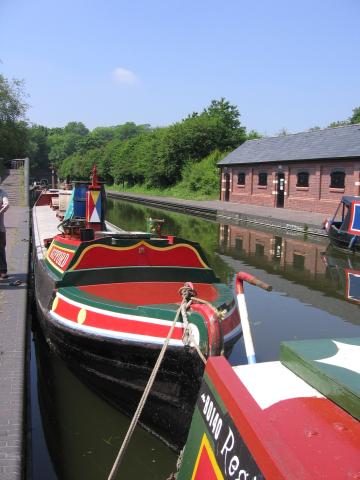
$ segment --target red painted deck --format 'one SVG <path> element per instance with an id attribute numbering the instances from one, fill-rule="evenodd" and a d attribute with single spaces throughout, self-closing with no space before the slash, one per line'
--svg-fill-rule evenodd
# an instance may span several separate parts
<path id="1" fill-rule="evenodd" d="M 105 301 L 111 301 L 134 305 L 141 305 L 180 304 L 182 299 L 178 290 L 184 286 L 184 282 L 131 282 L 127 283 L 118 283 L 82 286 L 77 288 L 83 292 L 92 295 Z M 199 298 L 206 300 L 213 303 L 218 297 L 218 291 L 213 285 L 207 284 L 194 284 L 194 287 L 197 292 Z"/>

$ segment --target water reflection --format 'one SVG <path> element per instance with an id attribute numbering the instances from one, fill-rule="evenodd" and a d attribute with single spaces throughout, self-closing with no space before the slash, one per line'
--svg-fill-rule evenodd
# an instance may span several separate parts
<path id="1" fill-rule="evenodd" d="M 222 253 L 230 256 L 233 260 L 237 259 L 242 260 L 250 265 L 259 267 L 269 273 L 277 275 L 299 284 L 305 285 L 333 297 L 359 303 L 360 291 L 360 261 L 354 256 L 341 255 L 333 250 L 324 239 L 314 237 L 305 240 L 299 236 L 285 234 L 281 236 L 273 231 L 267 231 L 228 225 L 220 225 L 220 249 Z M 313 297 L 310 303 L 317 304 L 317 300 Z M 296 296 L 296 290 L 291 289 L 291 295 Z M 354 318 L 355 323 L 358 323 L 358 318 Z M 230 259 L 226 263 L 231 264 Z"/>
<path id="2" fill-rule="evenodd" d="M 36 404 L 33 408 L 33 448 L 33 478 L 40 480 L 49 480 L 53 479 L 66 480 L 82 479 L 95 480 L 107 478 L 129 425 L 130 420 L 118 412 L 83 385 L 65 366 L 57 356 L 50 351 L 37 327 L 34 333 L 38 371 L 37 385 L 38 403 L 41 414 L 43 433 L 51 460 L 51 465 L 48 460 L 41 437 L 42 433 L 39 425 L 34 425 L 37 420 Z M 138 427 L 128 447 L 125 459 L 118 472 L 117 478 L 145 478 L 155 480 L 165 480 L 175 468 L 177 456 L 161 442 L 149 433 Z M 34 391 L 33 402 L 37 399 Z"/>

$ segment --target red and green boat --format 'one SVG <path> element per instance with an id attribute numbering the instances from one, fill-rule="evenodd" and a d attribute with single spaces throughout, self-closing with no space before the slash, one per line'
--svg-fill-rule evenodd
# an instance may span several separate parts
<path id="1" fill-rule="evenodd" d="M 215 357 L 208 359 L 180 469 L 176 480 L 272 480 L 355 479 L 360 478 L 360 338 L 342 339 L 333 339 L 285 342 L 281 346 L 280 361 L 243 365 L 232 367 L 224 357 Z"/>
<path id="2" fill-rule="evenodd" d="M 105 199 L 103 187 L 99 183 L 94 169 L 91 184 L 75 183 L 72 191 L 47 190 L 41 193 L 33 209 L 33 255 L 36 301 L 41 325 L 49 344 L 83 380 L 119 408 L 131 414 L 142 393 L 183 298 L 180 292 L 190 291 L 193 298 L 177 321 L 153 388 L 140 421 L 170 444 L 179 447 L 184 443 L 204 369 L 198 350 L 206 357 L 229 353 L 241 334 L 240 318 L 234 293 L 227 285 L 221 283 L 210 266 L 199 244 L 169 235 L 162 235 L 156 225 L 150 233 L 122 231 L 106 222 L 104 212 Z M 57 208 L 70 199 L 69 205 L 61 221 Z"/>

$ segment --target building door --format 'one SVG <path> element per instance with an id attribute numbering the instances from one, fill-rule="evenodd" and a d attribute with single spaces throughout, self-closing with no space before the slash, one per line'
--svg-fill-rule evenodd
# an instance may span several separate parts
<path id="1" fill-rule="evenodd" d="M 277 202 L 276 206 L 281 208 L 284 207 L 284 201 L 285 181 L 285 177 L 284 173 L 278 173 L 277 176 Z"/>
<path id="2" fill-rule="evenodd" d="M 224 199 L 225 201 L 229 201 L 230 193 L 230 175 L 231 174 L 227 173 L 225 175 L 225 194 Z"/>

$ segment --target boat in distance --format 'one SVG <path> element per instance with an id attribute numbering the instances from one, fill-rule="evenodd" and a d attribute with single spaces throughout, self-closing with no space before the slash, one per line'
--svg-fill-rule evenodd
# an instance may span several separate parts
<path id="1" fill-rule="evenodd" d="M 49 345 L 81 379 L 119 409 L 131 415 L 135 409 L 180 306 L 182 313 L 178 317 L 164 358 L 140 420 L 141 424 L 158 435 L 169 445 L 179 448 L 184 444 L 204 369 L 200 355 L 206 358 L 222 354 L 228 355 L 241 334 L 240 317 L 234 292 L 217 278 L 199 244 L 169 235 L 161 235 L 161 222 L 151 222 L 150 232 L 125 232 L 105 221 L 105 193 L 94 168 L 91 182 L 75 182 L 72 190 L 45 190 L 41 192 L 33 208 L 33 255 L 35 296 L 40 324 Z"/>
<path id="2" fill-rule="evenodd" d="M 338 206 L 332 219 L 327 219 L 324 224 L 324 227 L 328 235 L 331 245 L 336 249 L 342 252 L 360 254 L 360 196 L 343 196 Z"/>

